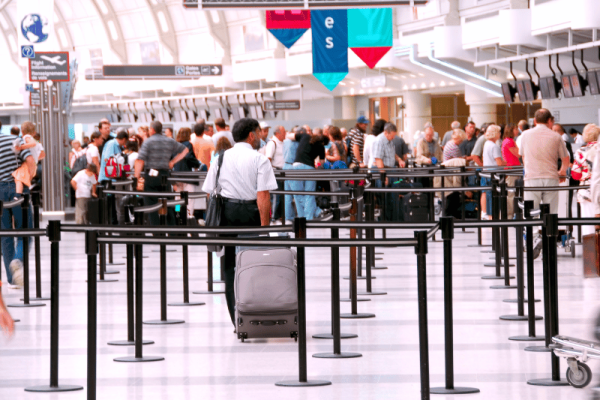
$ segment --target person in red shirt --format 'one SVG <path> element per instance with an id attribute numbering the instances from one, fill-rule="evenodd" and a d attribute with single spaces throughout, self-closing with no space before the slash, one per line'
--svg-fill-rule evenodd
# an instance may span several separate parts
<path id="1" fill-rule="evenodd" d="M 513 124 L 508 124 L 505 128 L 502 137 L 502 144 L 501 148 L 502 152 L 502 157 L 507 166 L 520 166 L 521 164 L 519 158 L 518 148 L 514 139 L 514 138 L 518 133 L 518 127 Z M 507 199 L 508 219 L 513 218 L 514 212 L 513 205 L 514 207 L 514 197 L 515 193 L 509 190 Z M 514 187 L 519 176 L 507 176 L 506 178 L 507 186 Z"/>

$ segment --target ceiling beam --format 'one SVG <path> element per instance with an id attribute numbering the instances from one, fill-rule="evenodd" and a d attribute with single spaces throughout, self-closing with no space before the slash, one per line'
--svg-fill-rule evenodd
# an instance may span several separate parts
<path id="1" fill-rule="evenodd" d="M 58 2 L 55 2 L 55 12 L 58 20 L 55 24 L 54 30 L 58 34 L 59 29 L 64 30 L 66 43 L 62 46 L 62 50 L 73 51 L 74 47 L 72 37 L 68 26 L 58 5 Z M 59 35 L 58 42 L 62 45 Z"/>
<path id="2" fill-rule="evenodd" d="M 160 42 L 172 56 L 174 65 L 179 63 L 179 53 L 178 44 L 173 22 L 167 4 L 159 2 L 154 3 L 150 0 L 146 0 L 146 4 L 150 10 L 159 38 Z M 161 22 L 160 14 L 164 17 L 164 21 Z M 166 31 L 162 29 L 165 24 Z"/>
<path id="3" fill-rule="evenodd" d="M 122 64 L 128 64 L 128 56 L 125 41 L 120 24 L 119 20 L 110 1 L 104 0 L 103 4 L 106 9 L 106 13 L 104 13 L 97 0 L 89 0 L 96 9 L 105 31 L 110 48 L 116 55 Z M 113 37 L 113 32 L 114 34 L 117 37 Z"/>

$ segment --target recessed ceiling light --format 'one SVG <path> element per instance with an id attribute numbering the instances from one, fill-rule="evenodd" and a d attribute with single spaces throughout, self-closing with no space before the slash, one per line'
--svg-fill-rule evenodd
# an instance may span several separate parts
<path id="1" fill-rule="evenodd" d="M 450 86 L 454 86 L 456 84 L 454 82 L 450 82 L 449 84 Z"/>
<path id="2" fill-rule="evenodd" d="M 421 86 L 421 88 L 427 88 L 427 85 L 424 83 L 422 83 Z"/>
<path id="3" fill-rule="evenodd" d="M 426 76 L 425 75 L 421 73 L 417 74 L 422 77 Z"/>
<path id="4" fill-rule="evenodd" d="M 413 84 L 411 88 L 412 89 L 417 89 L 417 85 L 415 84 Z"/>
<path id="5" fill-rule="evenodd" d="M 399 76 L 403 79 L 406 79 L 406 76 L 404 75 Z"/>
<path id="6" fill-rule="evenodd" d="M 408 85 L 404 85 L 403 88 L 403 90 L 408 90 L 408 88 L 409 90 Z"/>
<path id="7" fill-rule="evenodd" d="M 411 79 L 412 78 L 416 78 L 416 75 L 412 74 L 410 74 Z"/>
<path id="8" fill-rule="evenodd" d="M 378 93 L 382 93 L 383 92 L 383 88 L 378 88 L 377 91 Z"/>
<path id="9" fill-rule="evenodd" d="M 431 82 L 430 87 L 432 87 L 432 88 L 436 86 L 434 82 Z"/>
<path id="10" fill-rule="evenodd" d="M 390 88 L 386 88 L 385 91 L 387 92 L 391 92 L 391 89 Z"/>
<path id="11" fill-rule="evenodd" d="M 350 94 L 353 95 L 355 94 L 355 89 L 353 88 L 350 89 Z"/>
<path id="12" fill-rule="evenodd" d="M 440 86 L 443 86 L 441 87 L 445 86 L 446 86 L 446 85 L 445 81 L 441 81 L 440 84 Z"/>
<path id="13" fill-rule="evenodd" d="M 364 94 L 364 90 L 360 89 L 362 90 L 359 90 L 359 94 Z"/>
<path id="14" fill-rule="evenodd" d="M 522 78 L 525 76 L 522 74 L 518 74 L 518 78 Z"/>
<path id="15" fill-rule="evenodd" d="M 346 86 L 346 83 L 342 82 L 340 82 L 340 85 L 345 86 Z"/>

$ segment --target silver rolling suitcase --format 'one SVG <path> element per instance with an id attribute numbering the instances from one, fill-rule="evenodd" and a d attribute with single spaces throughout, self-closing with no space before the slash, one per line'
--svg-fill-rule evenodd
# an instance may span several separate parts
<path id="1" fill-rule="evenodd" d="M 236 257 L 236 270 L 234 287 L 236 302 L 236 329 L 239 339 L 260 338 L 275 338 L 284 337 L 297 339 L 298 330 L 297 325 L 298 306 L 296 252 L 288 248 L 273 248 L 271 249 L 250 249 L 241 251 Z"/>

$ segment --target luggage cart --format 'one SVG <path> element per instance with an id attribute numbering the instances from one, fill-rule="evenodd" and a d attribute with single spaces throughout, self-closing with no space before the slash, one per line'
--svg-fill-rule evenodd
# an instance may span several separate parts
<path id="1" fill-rule="evenodd" d="M 550 346 L 556 356 L 566 359 L 569 366 L 566 372 L 566 378 L 570 385 L 576 388 L 584 388 L 589 384 L 592 378 L 592 373 L 590 367 L 585 363 L 590 359 L 600 359 L 600 343 L 588 341 L 566 336 L 557 336 L 552 338 L 553 344 Z"/>

